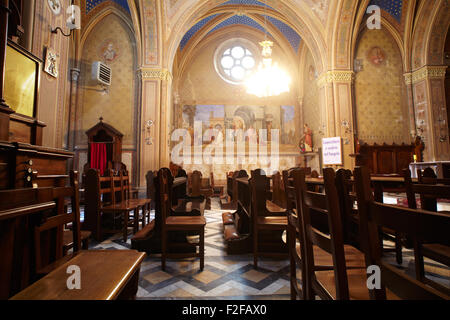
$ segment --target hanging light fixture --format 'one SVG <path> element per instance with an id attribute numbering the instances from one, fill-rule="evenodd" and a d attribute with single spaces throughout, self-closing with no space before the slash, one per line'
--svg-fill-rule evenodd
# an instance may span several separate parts
<path id="1" fill-rule="evenodd" d="M 247 89 L 247 93 L 255 95 L 259 97 L 267 97 L 280 95 L 285 92 L 289 92 L 291 79 L 286 72 L 278 67 L 277 63 L 274 63 L 272 59 L 272 52 L 273 42 L 267 39 L 267 14 L 265 14 L 265 40 L 260 43 L 262 50 L 262 61 L 254 74 L 248 78 L 245 84 Z M 267 7 L 265 4 L 265 12 Z"/>

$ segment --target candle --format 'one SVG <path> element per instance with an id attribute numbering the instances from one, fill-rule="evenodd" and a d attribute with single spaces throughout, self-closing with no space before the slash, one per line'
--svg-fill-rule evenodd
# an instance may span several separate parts
<path id="1" fill-rule="evenodd" d="M 418 162 L 417 161 L 417 155 L 413 155 L 414 163 Z"/>

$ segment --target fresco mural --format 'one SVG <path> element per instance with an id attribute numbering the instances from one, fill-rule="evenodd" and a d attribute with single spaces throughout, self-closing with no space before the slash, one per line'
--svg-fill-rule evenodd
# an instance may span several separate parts
<path id="1" fill-rule="evenodd" d="M 221 105 L 184 105 L 182 111 L 182 120 L 179 128 L 183 128 L 193 133 L 194 123 L 200 121 L 202 125 L 203 134 L 209 129 L 216 129 L 220 131 L 224 134 L 227 129 L 242 129 L 244 132 L 250 129 L 254 129 L 258 132 L 261 128 L 269 130 L 276 129 L 280 130 L 280 146 L 293 146 L 297 144 L 296 137 L 295 110 L 295 106 L 243 106 Z M 270 140 L 270 131 L 268 134 L 268 140 Z M 204 145 L 209 143 L 204 141 Z"/>

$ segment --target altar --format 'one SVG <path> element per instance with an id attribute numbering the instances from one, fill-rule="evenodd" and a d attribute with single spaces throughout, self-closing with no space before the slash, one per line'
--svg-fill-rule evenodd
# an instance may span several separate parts
<path id="1" fill-rule="evenodd" d="M 417 173 L 417 169 L 419 169 L 423 170 L 429 167 L 433 169 L 439 179 L 448 178 L 450 178 L 450 161 L 437 161 L 433 162 L 429 162 L 411 163 L 409 167 L 411 171 L 411 174 L 412 178 L 418 178 Z"/>

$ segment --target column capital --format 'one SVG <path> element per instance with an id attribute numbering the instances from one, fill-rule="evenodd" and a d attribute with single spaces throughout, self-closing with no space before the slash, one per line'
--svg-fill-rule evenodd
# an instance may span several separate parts
<path id="1" fill-rule="evenodd" d="M 412 72 L 406 73 L 404 75 L 406 84 L 411 85 L 409 84 L 414 84 L 426 79 L 444 79 L 446 74 L 446 70 L 449 66 L 425 66 L 421 68 Z"/>
<path id="2" fill-rule="evenodd" d="M 138 74 L 141 79 L 155 79 L 165 81 L 171 81 L 173 77 L 172 76 L 171 72 L 167 69 L 163 68 L 141 68 L 138 70 Z"/>
<path id="3" fill-rule="evenodd" d="M 317 81 L 317 84 L 320 88 L 329 83 L 353 83 L 355 74 L 354 71 L 350 70 L 331 70 L 326 72 L 325 72 L 320 75 Z"/>
<path id="4" fill-rule="evenodd" d="M 71 79 L 73 82 L 77 82 L 79 79 L 80 73 L 81 73 L 80 69 L 74 68 L 70 70 L 71 75 Z"/>

